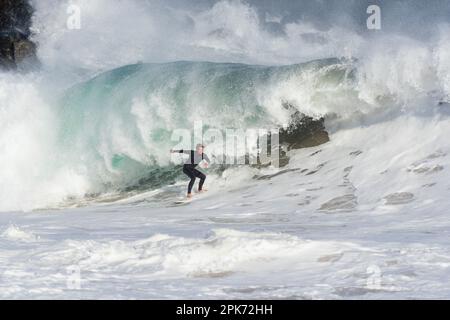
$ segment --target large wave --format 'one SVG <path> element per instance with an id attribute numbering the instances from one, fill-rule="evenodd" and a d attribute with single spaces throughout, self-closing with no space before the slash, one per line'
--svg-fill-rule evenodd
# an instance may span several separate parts
<path id="1" fill-rule="evenodd" d="M 289 122 L 289 111 L 282 107 L 285 102 L 299 106 L 302 112 L 315 109 L 314 103 L 333 102 L 348 89 L 334 90 L 351 80 L 351 67 L 335 59 L 331 59 L 304 64 L 282 67 L 271 67 L 229 64 L 181 62 L 164 64 L 140 64 L 127 66 L 107 72 L 67 90 L 63 95 L 44 102 L 38 89 L 33 84 L 3 84 L 9 94 L 4 97 L 4 113 L 1 139 L 5 166 L 1 176 L 9 187 L 2 192 L 2 205 L 13 210 L 17 204 L 28 205 L 28 198 L 32 207 L 57 202 L 69 196 L 81 196 L 125 189 L 143 179 L 152 187 L 176 180 L 178 170 L 172 170 L 168 151 L 177 142 L 171 140 L 172 130 L 184 128 L 192 131 L 195 121 L 201 120 L 205 128 L 230 129 L 267 128 L 279 127 Z M 290 96 L 280 90 L 284 85 L 293 82 L 297 83 L 296 90 L 309 92 L 311 102 L 296 101 L 297 92 Z"/>
<path id="2" fill-rule="evenodd" d="M 4 96 L 1 142 L 4 160 L 1 175 L 6 187 L 1 194 L 2 209 L 33 208 L 57 203 L 67 198 L 123 190 L 144 180 L 149 188 L 173 182 L 180 176 L 171 163 L 168 151 L 176 142 L 171 140 L 171 133 L 178 128 L 192 129 L 196 120 L 202 120 L 205 127 L 222 129 L 231 128 L 239 129 L 280 127 L 289 123 L 289 112 L 283 105 L 288 103 L 302 113 L 315 117 L 329 117 L 328 127 L 332 129 L 372 121 L 376 118 L 405 111 L 404 91 L 381 90 L 377 87 L 367 90 L 366 78 L 357 72 L 358 61 L 327 59 L 289 66 L 271 67 L 236 64 L 197 62 L 181 62 L 162 64 L 136 64 L 112 70 L 71 88 L 58 98 L 43 102 L 39 91 L 31 84 L 2 84 L 10 90 Z M 428 99 L 427 103 L 436 103 L 434 93 L 421 88 L 414 93 L 415 100 Z"/>

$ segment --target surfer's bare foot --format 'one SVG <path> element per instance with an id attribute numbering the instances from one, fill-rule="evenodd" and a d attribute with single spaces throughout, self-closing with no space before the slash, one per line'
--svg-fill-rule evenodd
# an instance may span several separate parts
<path id="1" fill-rule="evenodd" d="M 188 193 L 187 196 L 188 199 L 192 198 L 194 196 L 190 193 Z"/>
<path id="2" fill-rule="evenodd" d="M 209 191 L 206 189 L 201 189 L 203 190 L 198 190 L 198 193 L 203 193 Z"/>

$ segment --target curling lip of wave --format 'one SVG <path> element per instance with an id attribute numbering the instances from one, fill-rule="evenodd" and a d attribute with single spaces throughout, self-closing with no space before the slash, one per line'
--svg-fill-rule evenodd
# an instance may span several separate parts
<path id="1" fill-rule="evenodd" d="M 77 85 L 67 91 L 61 102 L 59 113 L 61 131 L 59 137 L 60 150 L 70 159 L 82 156 L 83 162 L 99 164 L 91 176 L 102 174 L 113 179 L 108 181 L 116 185 L 125 185 L 124 181 L 113 181 L 115 177 L 123 177 L 123 171 L 132 180 L 136 180 L 144 167 L 151 165 L 162 167 L 168 165 L 170 158 L 160 151 L 172 148 L 171 134 L 175 128 L 193 128 L 195 121 L 201 119 L 205 128 L 231 128 L 240 129 L 279 126 L 289 123 L 292 111 L 285 108 L 286 103 L 301 107 L 299 111 L 306 114 L 321 117 L 327 110 L 316 110 L 319 104 L 335 103 L 336 96 L 346 95 L 356 99 L 356 95 L 344 82 L 352 82 L 352 65 L 347 61 L 332 58 L 301 64 L 274 67 L 269 66 L 203 62 L 179 62 L 159 64 L 138 64 L 126 66 L 106 72 L 86 82 Z M 212 144 L 209 151 L 215 153 L 219 147 Z"/>

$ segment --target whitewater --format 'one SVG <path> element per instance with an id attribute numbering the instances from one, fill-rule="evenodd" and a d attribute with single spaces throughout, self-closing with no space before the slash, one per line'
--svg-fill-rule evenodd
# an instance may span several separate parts
<path id="1" fill-rule="evenodd" d="M 75 35 L 59 27 L 65 18 L 65 3 L 54 1 L 36 3 L 35 23 L 41 69 L 22 74 L 0 72 L 0 298 L 5 299 L 348 299 L 448 299 L 450 295 L 449 209 L 450 205 L 450 65 L 449 26 L 443 24 L 425 41 L 402 34 L 366 38 L 342 26 L 323 31 L 300 21 L 284 24 L 284 37 L 265 30 L 255 5 L 234 1 L 221 1 L 209 8 L 169 8 L 156 1 L 130 1 L 126 7 L 130 15 L 121 16 L 123 2 L 113 8 L 101 0 L 79 2 L 89 22 Z M 302 114 L 323 120 L 331 141 L 315 147 L 287 150 L 288 163 L 284 166 L 213 165 L 206 170 L 208 192 L 185 206 L 173 202 L 186 194 L 187 179 L 180 170 L 181 158 L 171 158 L 169 151 L 178 143 L 170 138 L 174 129 L 191 129 L 200 117 L 205 128 L 238 129 L 285 127 L 291 119 L 286 103 Z M 207 153 L 220 156 L 220 145 L 209 143 Z M 125 41 L 129 51 L 111 50 Z M 132 19 L 141 33 L 126 29 Z M 159 44 L 158 50 L 145 47 L 145 43 Z"/>

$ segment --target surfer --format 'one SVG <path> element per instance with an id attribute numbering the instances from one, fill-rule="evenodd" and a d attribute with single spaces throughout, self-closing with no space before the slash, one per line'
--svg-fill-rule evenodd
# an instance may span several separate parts
<path id="1" fill-rule="evenodd" d="M 194 185 L 196 178 L 200 179 L 198 190 L 199 193 L 204 192 L 207 190 L 202 188 L 206 178 L 206 175 L 196 169 L 196 168 L 200 162 L 205 161 L 205 168 L 207 168 L 210 162 L 209 158 L 204 152 L 205 146 L 202 144 L 197 144 L 196 150 L 170 150 L 171 153 L 181 153 L 189 155 L 189 159 L 187 159 L 183 166 L 183 172 L 191 179 L 188 186 L 188 190 L 187 197 L 192 199 L 192 189 Z"/>

